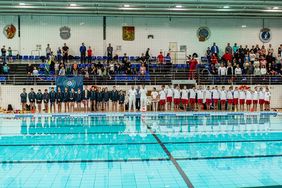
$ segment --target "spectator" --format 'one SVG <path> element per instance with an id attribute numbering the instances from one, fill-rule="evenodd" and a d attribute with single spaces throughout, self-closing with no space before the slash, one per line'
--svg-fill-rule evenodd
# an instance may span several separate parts
<path id="1" fill-rule="evenodd" d="M 163 64 L 164 62 L 164 57 L 162 52 L 160 52 L 160 53 L 157 57 L 157 61 L 159 64 Z"/>
<path id="2" fill-rule="evenodd" d="M 280 44 L 280 46 L 278 48 L 278 55 L 282 56 L 282 44 Z"/>
<path id="3" fill-rule="evenodd" d="M 235 70 L 235 75 L 238 76 L 242 76 L 242 70 L 239 64 L 237 64 Z"/>
<path id="4" fill-rule="evenodd" d="M 262 45 L 262 47 L 260 51 L 260 54 L 265 57 L 267 52 L 264 45 Z"/>
<path id="5" fill-rule="evenodd" d="M 66 72 L 64 67 L 63 65 L 59 71 L 59 74 L 57 75 L 61 76 L 65 76 L 66 74 Z"/>
<path id="6" fill-rule="evenodd" d="M 107 48 L 107 56 L 109 61 L 112 60 L 113 56 L 113 48 L 109 42 L 109 46 Z"/>
<path id="7" fill-rule="evenodd" d="M 52 52 L 50 45 L 51 44 L 47 44 L 46 51 L 46 58 L 49 59 L 50 54 L 51 56 L 51 50 Z"/>
<path id="8" fill-rule="evenodd" d="M 221 76 L 226 76 L 227 74 L 227 70 L 223 63 L 222 63 L 220 67 L 218 69 L 218 75 Z"/>
<path id="9" fill-rule="evenodd" d="M 80 56 L 81 60 L 81 63 L 84 64 L 86 63 L 86 50 L 87 52 L 85 44 L 83 42 L 82 45 L 80 47 L 80 54 L 81 58 Z"/>
<path id="10" fill-rule="evenodd" d="M 149 63 L 150 57 L 150 48 L 147 48 L 145 55 L 146 63 Z"/>
<path id="11" fill-rule="evenodd" d="M 57 59 L 58 63 L 61 63 L 62 59 L 62 51 L 60 47 L 59 47 L 57 51 Z"/>
<path id="12" fill-rule="evenodd" d="M 232 56 L 232 51 L 230 54 L 227 50 L 226 53 L 222 56 L 222 60 L 223 60 L 225 65 L 227 65 L 227 62 L 232 62 L 233 57 Z"/>
<path id="13" fill-rule="evenodd" d="M 272 44 L 269 44 L 268 53 L 273 54 L 274 53 L 274 49 L 272 48 Z"/>
<path id="14" fill-rule="evenodd" d="M 189 68 L 188 79 L 192 79 L 193 80 L 195 76 L 197 65 L 198 63 L 197 58 L 196 60 L 193 56 L 191 60 L 189 63 Z"/>
<path id="15" fill-rule="evenodd" d="M 226 52 L 230 54 L 232 54 L 233 50 L 232 52 L 232 46 L 231 48 L 230 43 L 227 43 L 227 45 L 225 49 Z"/>
<path id="16" fill-rule="evenodd" d="M 146 74 L 146 68 L 144 64 L 143 62 L 140 68 L 140 75 L 143 76 Z"/>
<path id="17" fill-rule="evenodd" d="M 63 63 L 67 63 L 68 62 L 69 52 L 69 48 L 66 44 L 65 42 L 63 48 L 62 46 L 63 58 Z"/>
<path id="18" fill-rule="evenodd" d="M 254 65 L 254 71 L 253 75 L 256 76 L 260 76 L 261 74 L 261 68 L 260 70 L 259 65 L 255 64 L 257 65 Z"/>
<path id="19" fill-rule="evenodd" d="M 4 65 L 6 62 L 6 51 L 7 53 L 5 46 L 6 45 L 4 45 L 1 50 L 2 56 L 2 60 Z"/>
<path id="20" fill-rule="evenodd" d="M 72 71 L 72 75 L 74 76 L 78 76 L 78 65 L 77 64 L 73 64 Z"/>
<path id="21" fill-rule="evenodd" d="M 31 63 L 29 63 L 26 70 L 27 71 L 27 75 L 30 76 L 32 75 L 33 69 L 33 65 L 32 67 Z"/>
<path id="22" fill-rule="evenodd" d="M 9 67 L 6 63 L 3 67 L 3 74 L 9 74 L 10 67 L 9 69 Z"/>
<path id="23" fill-rule="evenodd" d="M 234 43 L 233 50 L 233 54 L 237 53 L 238 49 L 237 43 Z"/>
<path id="24" fill-rule="evenodd" d="M 258 44 L 256 44 L 256 48 L 255 46 L 254 50 L 255 55 L 256 53 L 260 53 L 260 49 Z"/>
<path id="25" fill-rule="evenodd" d="M 90 45 L 87 51 L 87 55 L 88 63 L 90 64 L 92 61 L 92 50 Z"/>
<path id="26" fill-rule="evenodd" d="M 124 56 L 122 58 L 122 64 L 123 64 L 127 63 L 128 59 L 128 57 L 126 53 L 124 53 Z"/>
<path id="27" fill-rule="evenodd" d="M 267 72 L 265 65 L 262 65 L 261 70 L 261 75 L 264 76 L 268 73 Z"/>
<path id="28" fill-rule="evenodd" d="M 216 55 L 216 54 L 213 53 L 211 57 L 211 62 L 213 65 L 217 65 L 218 63 L 218 59 Z"/>
<path id="29" fill-rule="evenodd" d="M 229 83 L 232 82 L 233 72 L 232 62 L 231 64 L 228 60 L 227 65 L 227 70 L 226 68 L 227 73 L 226 73 L 228 77 L 228 81 Z"/>
<path id="30" fill-rule="evenodd" d="M 165 63 L 167 64 L 171 64 L 171 58 L 170 53 L 167 53 L 166 57 L 165 58 Z"/>
<path id="31" fill-rule="evenodd" d="M 256 55 L 253 50 L 251 50 L 249 56 L 249 57 L 251 64 L 253 64 L 256 58 Z"/>
<path id="32" fill-rule="evenodd" d="M 36 67 L 34 65 L 32 73 L 33 76 L 38 76 L 39 74 L 39 73 Z"/>
<path id="33" fill-rule="evenodd" d="M 10 46 L 8 49 L 8 62 L 12 62 L 13 61 L 12 50 Z"/>
<path id="34" fill-rule="evenodd" d="M 211 52 L 217 56 L 218 58 L 219 51 L 219 47 L 215 44 L 217 43 L 213 43 L 213 46 L 211 48 Z"/>

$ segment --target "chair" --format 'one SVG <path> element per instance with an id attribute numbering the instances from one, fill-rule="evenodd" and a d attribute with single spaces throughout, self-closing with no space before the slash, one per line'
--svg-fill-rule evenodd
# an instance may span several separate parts
<path id="1" fill-rule="evenodd" d="M 24 55 L 22 59 L 22 60 L 27 61 L 28 61 L 29 57 L 28 55 Z"/>

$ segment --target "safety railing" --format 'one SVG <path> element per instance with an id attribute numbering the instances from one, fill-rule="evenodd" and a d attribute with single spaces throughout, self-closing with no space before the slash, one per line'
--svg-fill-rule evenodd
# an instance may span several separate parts
<path id="1" fill-rule="evenodd" d="M 84 77 L 84 84 L 87 85 L 139 85 L 143 84 L 148 85 L 170 85 L 173 80 L 179 80 L 181 84 L 186 83 L 194 83 L 194 81 L 199 85 L 282 85 L 282 76 L 254 76 L 250 75 L 240 76 L 223 76 L 205 75 L 195 74 L 193 79 L 190 77 L 189 72 L 187 75 L 183 74 L 180 75 L 176 72 L 167 72 L 169 73 L 158 74 L 136 75 L 119 75 L 103 76 L 91 75 L 88 77 Z M 53 75 L 41 75 L 37 76 L 19 75 L 13 75 L 0 75 L 0 83 L 6 85 L 55 85 L 57 76 Z M 190 79 L 193 82 L 189 82 Z"/>

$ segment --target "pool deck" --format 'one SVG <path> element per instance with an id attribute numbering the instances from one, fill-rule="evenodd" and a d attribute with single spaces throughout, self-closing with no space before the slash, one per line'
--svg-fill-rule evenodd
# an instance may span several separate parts
<path id="1" fill-rule="evenodd" d="M 32 113 L 20 114 L 0 114 L 0 118 L 12 118 L 37 117 L 130 117 L 134 116 L 138 117 L 143 116 L 149 117 L 164 116 L 213 116 L 244 115 L 267 115 L 282 116 L 282 112 L 275 112 L 269 111 L 271 112 L 107 112 L 85 113 L 45 113 L 47 114 L 41 113 L 42 114 L 37 113 L 31 114 Z"/>

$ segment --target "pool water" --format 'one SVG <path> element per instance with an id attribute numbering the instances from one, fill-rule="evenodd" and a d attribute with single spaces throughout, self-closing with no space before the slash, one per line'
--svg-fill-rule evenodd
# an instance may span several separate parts
<path id="1" fill-rule="evenodd" d="M 38 117 L 29 116 L 25 117 L 0 117 L 0 158 L 1 162 L 0 175 L 0 187 L 90 187 L 129 187 L 155 188 L 162 187 L 172 188 L 183 187 L 244 187 L 277 186 L 282 185 L 282 116 L 267 114 L 240 114 L 236 115 L 198 114 L 183 116 L 169 115 L 143 116 L 139 115 L 135 116 L 82 116 L 72 117 L 68 116 Z"/>

